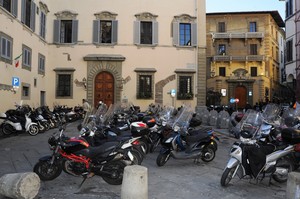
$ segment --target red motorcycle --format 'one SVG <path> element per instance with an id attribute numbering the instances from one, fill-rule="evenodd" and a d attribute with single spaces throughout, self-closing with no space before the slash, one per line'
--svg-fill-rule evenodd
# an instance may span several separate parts
<path id="1" fill-rule="evenodd" d="M 122 182 L 124 169 L 127 165 L 125 159 L 129 158 L 125 156 L 130 156 L 130 152 L 121 148 L 121 142 L 108 142 L 96 147 L 92 147 L 83 137 L 74 138 L 76 137 L 70 138 L 63 135 L 65 127 L 61 127 L 59 133 L 56 133 L 50 137 L 48 141 L 50 148 L 53 152 L 53 154 L 40 158 L 38 162 L 35 165 L 33 171 L 39 176 L 42 181 L 47 181 L 55 179 L 60 175 L 62 171 L 74 176 L 82 176 L 84 179 L 82 183 L 88 178 L 96 175 L 100 176 L 109 184 L 116 185 L 120 185 Z"/>

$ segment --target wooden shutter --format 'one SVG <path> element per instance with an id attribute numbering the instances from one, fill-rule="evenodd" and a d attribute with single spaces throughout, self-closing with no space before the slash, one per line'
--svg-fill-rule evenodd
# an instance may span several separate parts
<path id="1" fill-rule="evenodd" d="M 172 23 L 173 37 L 173 45 L 178 46 L 179 44 L 179 22 L 174 22 Z"/>
<path id="2" fill-rule="evenodd" d="M 191 23 L 191 45 L 193 46 L 197 46 L 198 45 L 197 40 L 197 24 L 195 23 Z"/>
<path id="3" fill-rule="evenodd" d="M 25 0 L 22 0 L 21 5 L 21 22 L 24 23 L 25 23 L 26 11 L 26 4 Z"/>
<path id="4" fill-rule="evenodd" d="M 112 44 L 116 44 L 118 41 L 118 21 L 114 20 L 112 22 L 112 36 L 111 34 L 112 38 L 111 37 Z"/>
<path id="5" fill-rule="evenodd" d="M 140 44 L 140 21 L 134 21 L 134 44 Z"/>
<path id="6" fill-rule="evenodd" d="M 18 15 L 18 0 L 13 0 L 12 3 L 12 13 L 16 18 Z M 1 0 L 0 1 L 1 3 Z M 2 1 L 3 3 L 3 0 Z"/>
<path id="7" fill-rule="evenodd" d="M 158 22 L 154 21 L 152 23 L 152 43 L 153 45 L 157 45 L 158 43 Z"/>
<path id="8" fill-rule="evenodd" d="M 60 42 L 60 29 L 61 21 L 59 20 L 54 20 L 54 38 L 53 42 L 59 44 Z"/>
<path id="9" fill-rule="evenodd" d="M 100 20 L 93 20 L 93 43 L 94 43 L 98 44 L 99 42 L 99 33 L 100 29 L 99 31 L 100 25 Z"/>
<path id="10" fill-rule="evenodd" d="M 30 27 L 34 33 L 35 30 L 35 22 L 36 10 L 36 6 L 34 2 L 32 0 L 31 5 L 31 10 L 30 23 Z"/>
<path id="11" fill-rule="evenodd" d="M 78 20 L 73 20 L 72 23 L 72 43 L 77 43 L 78 39 Z"/>

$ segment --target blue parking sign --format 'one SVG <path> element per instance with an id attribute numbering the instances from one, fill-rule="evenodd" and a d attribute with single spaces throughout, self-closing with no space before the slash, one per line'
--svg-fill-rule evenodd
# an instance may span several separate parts
<path id="1" fill-rule="evenodd" d="M 15 87 L 19 87 L 20 83 L 20 81 L 19 77 L 12 77 L 12 86 Z"/>

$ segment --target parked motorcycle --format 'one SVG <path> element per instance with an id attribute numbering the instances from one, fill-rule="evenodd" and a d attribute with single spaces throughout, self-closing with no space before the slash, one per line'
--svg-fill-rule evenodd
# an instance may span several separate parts
<path id="1" fill-rule="evenodd" d="M 55 179 L 60 175 L 62 171 L 74 176 L 80 176 L 84 178 L 83 183 L 86 179 L 95 175 L 101 176 L 108 184 L 116 185 L 120 185 L 122 182 L 124 169 L 127 163 L 124 160 L 124 156 L 131 156 L 129 151 L 122 149 L 120 142 L 107 142 L 97 147 L 93 147 L 82 137 L 73 138 L 66 137 L 63 133 L 65 129 L 65 126 L 59 128 L 60 131 L 51 136 L 48 141 L 50 148 L 53 152 L 53 154 L 40 158 L 38 162 L 35 165 L 33 171 L 39 176 L 42 181 L 47 181 Z"/>
<path id="2" fill-rule="evenodd" d="M 186 107 L 181 108 L 180 112 L 174 122 L 172 126 L 173 131 L 169 138 L 166 138 L 162 143 L 163 147 L 160 152 L 156 160 L 157 166 L 164 166 L 171 156 L 175 159 L 195 159 L 194 163 L 198 163 L 201 159 L 206 162 L 212 161 L 215 157 L 215 153 L 217 149 L 217 143 L 218 137 L 216 136 L 211 128 L 200 128 L 196 130 L 189 130 L 189 122 L 192 116 L 193 112 L 190 107 L 184 106 Z"/>
<path id="3" fill-rule="evenodd" d="M 6 113 L 0 113 L 0 118 L 2 122 L 0 126 L 4 135 L 9 135 L 13 133 L 25 131 L 31 135 L 34 136 L 38 134 L 39 133 L 39 129 L 37 124 L 33 122 L 32 121 L 30 117 L 31 112 L 28 106 L 23 106 L 16 104 L 15 103 L 16 109 L 16 110 L 11 109 L 11 110 L 6 111 Z"/>
<path id="4" fill-rule="evenodd" d="M 290 155 L 294 152 L 295 146 L 291 141 L 286 138 L 284 143 L 276 139 L 277 135 L 272 135 L 273 131 L 267 133 L 261 129 L 262 124 L 264 120 L 260 112 L 252 111 L 245 117 L 241 129 L 240 138 L 240 142 L 235 142 L 230 151 L 230 158 L 223 172 L 220 182 L 222 186 L 227 186 L 234 177 L 236 176 L 241 179 L 247 176 L 249 176 L 257 181 L 260 181 L 266 177 L 272 178 L 276 181 L 281 183 L 287 181 L 288 173 L 294 170 L 294 163 Z M 268 136 L 276 137 L 271 141 L 265 141 Z M 286 133 L 284 128 L 281 133 L 282 138 Z M 296 140 L 300 142 L 300 139 Z"/>

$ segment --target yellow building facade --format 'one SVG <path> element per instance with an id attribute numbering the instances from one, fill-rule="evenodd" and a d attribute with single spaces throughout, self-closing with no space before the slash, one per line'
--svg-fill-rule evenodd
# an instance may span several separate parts
<path id="1" fill-rule="evenodd" d="M 281 47 L 282 39 L 284 34 L 281 28 L 284 27 L 284 23 L 277 11 L 260 11 L 258 12 L 242 12 L 220 13 L 206 13 L 207 21 L 206 25 L 207 31 L 207 90 L 212 92 L 219 93 L 221 97 L 217 99 L 208 99 L 207 104 L 219 103 L 221 105 L 228 105 L 231 99 L 239 99 L 237 106 L 240 108 L 244 108 L 248 102 L 251 106 L 257 103 L 270 101 L 280 95 L 280 63 L 283 62 L 283 48 Z"/>

